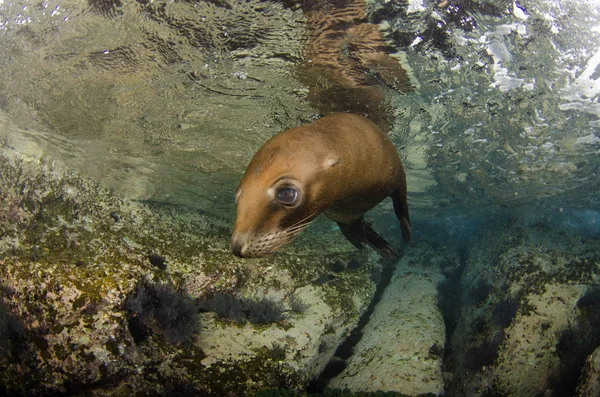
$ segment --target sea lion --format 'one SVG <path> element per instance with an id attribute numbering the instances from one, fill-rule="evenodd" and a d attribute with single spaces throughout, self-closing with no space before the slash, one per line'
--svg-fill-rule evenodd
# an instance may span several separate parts
<path id="1" fill-rule="evenodd" d="M 290 242 L 322 212 L 336 222 L 347 239 L 357 248 L 362 248 L 363 243 L 368 244 L 386 258 L 398 258 L 397 252 L 364 221 L 363 215 L 388 196 L 392 197 L 395 213 L 401 224 L 402 236 L 406 242 L 410 239 L 410 224 L 407 203 L 406 177 L 398 154 L 391 140 L 372 122 L 364 117 L 347 113 L 326 115 L 313 123 L 286 130 L 271 138 L 260 148 L 251 161 L 242 179 L 236 194 L 237 213 L 231 241 L 232 252 L 239 257 L 261 257 Z"/>

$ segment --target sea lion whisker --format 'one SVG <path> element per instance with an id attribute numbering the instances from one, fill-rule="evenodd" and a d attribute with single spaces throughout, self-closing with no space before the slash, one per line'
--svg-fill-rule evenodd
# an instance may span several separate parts
<path id="1" fill-rule="evenodd" d="M 309 226 L 309 225 L 313 223 L 313 221 L 310 221 L 303 224 L 290 227 L 286 228 L 282 230 L 283 233 L 287 233 L 294 232 L 299 229 L 303 229 L 302 230 Z"/>
<path id="2" fill-rule="evenodd" d="M 282 234 L 286 236 L 292 237 L 296 235 L 307 228 L 312 222 L 310 222 L 305 224 L 296 226 L 297 227 L 282 230 Z"/>
<path id="3" fill-rule="evenodd" d="M 298 232 L 295 233 L 290 235 L 287 235 L 276 244 L 275 244 L 271 250 L 272 251 L 274 251 L 287 244 L 293 240 L 296 237 L 298 233 L 302 231 L 304 229 L 299 229 Z"/>
<path id="4" fill-rule="evenodd" d="M 282 240 L 289 242 L 294 239 L 297 235 L 305 229 L 311 223 L 307 223 L 302 225 L 297 226 L 292 230 L 287 229 L 282 232 L 283 236 Z"/>
<path id="5" fill-rule="evenodd" d="M 286 243 L 290 242 L 296 238 L 296 236 L 304 229 L 301 229 L 294 233 L 290 234 L 284 236 L 281 241 L 285 241 Z"/>
<path id="6" fill-rule="evenodd" d="M 314 212 L 303 218 L 295 223 L 284 229 L 283 228 L 284 231 L 294 229 L 292 228 L 299 227 L 306 227 L 315 221 L 316 219 L 314 218 L 317 212 L 318 211 L 314 211 Z"/>
<path id="7" fill-rule="evenodd" d="M 289 228 L 302 224 L 304 224 L 308 219 L 312 219 L 311 220 L 307 222 L 311 223 L 315 220 L 310 218 L 312 218 L 316 215 L 317 211 L 315 211 L 303 218 L 293 224 L 289 226 Z"/>

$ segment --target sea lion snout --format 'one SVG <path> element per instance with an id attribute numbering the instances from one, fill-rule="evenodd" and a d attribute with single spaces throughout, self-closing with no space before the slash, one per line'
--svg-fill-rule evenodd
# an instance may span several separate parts
<path id="1" fill-rule="evenodd" d="M 252 232 L 242 233 L 234 231 L 230 244 L 232 253 L 237 256 L 243 258 L 252 258 L 261 257 L 272 252 L 280 246 L 290 241 L 296 234 L 291 234 L 284 230 L 275 229 L 267 233 L 258 233 Z"/>
<path id="2" fill-rule="evenodd" d="M 237 256 L 241 258 L 245 257 L 244 256 L 244 253 L 248 245 L 244 243 L 244 240 L 243 235 L 235 231 L 232 235 L 230 245 L 232 253 Z"/>
<path id="3" fill-rule="evenodd" d="M 230 247 L 233 254 L 242 258 L 252 258 L 261 257 L 271 253 L 281 246 L 291 241 L 312 222 L 314 216 L 298 215 L 295 210 L 301 209 L 301 207 L 287 208 L 282 204 L 270 203 L 261 203 L 263 211 L 252 205 L 247 208 L 244 204 L 248 203 L 247 197 L 242 197 L 238 206 L 236 220 L 230 242 Z M 279 199 L 285 202 L 291 202 L 296 200 L 297 194 L 286 190 Z M 257 204 L 253 200 L 250 204 Z"/>

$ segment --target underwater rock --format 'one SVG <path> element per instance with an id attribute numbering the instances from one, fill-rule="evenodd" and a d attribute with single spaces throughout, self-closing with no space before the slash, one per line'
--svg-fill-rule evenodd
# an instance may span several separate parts
<path id="1" fill-rule="evenodd" d="M 600 345 L 588 358 L 578 386 L 576 395 L 581 397 L 588 396 L 600 396 Z"/>
<path id="2" fill-rule="evenodd" d="M 598 321 L 595 308 L 598 294 L 592 288 L 598 281 L 600 274 L 600 256 L 597 239 L 583 238 L 579 235 L 562 233 L 540 225 L 536 228 L 522 228 L 516 220 L 507 216 L 508 220 L 491 226 L 488 233 L 475 240 L 465 259 L 460 281 L 463 303 L 454 309 L 461 313 L 459 322 L 450 338 L 450 351 L 446 364 L 447 370 L 452 373 L 452 379 L 446 386 L 446 391 L 466 396 L 500 395 L 523 396 L 542 395 L 573 395 L 587 358 L 600 343 L 600 339 L 594 329 Z M 469 289 L 479 285 L 491 285 L 487 297 L 481 297 L 475 301 L 469 295 Z M 594 362 L 589 357 L 588 367 Z"/>
<path id="3" fill-rule="evenodd" d="M 362 337 L 353 350 L 353 354 L 346 362 L 346 368 L 327 385 L 332 388 L 348 389 L 355 392 L 393 391 L 411 395 L 430 393 L 437 395 L 443 392 L 442 363 L 445 341 L 445 331 L 444 320 L 437 305 L 438 285 L 444 278 L 438 266 L 427 263 L 433 248 L 422 243 L 407 250 L 398 265 L 391 281 L 362 331 Z"/>
<path id="4" fill-rule="evenodd" d="M 0 197 L 4 205 L 0 213 L 0 278 L 4 290 L 2 307 L 12 310 L 3 314 L 4 334 L 11 338 L 0 356 L 0 389 L 11 395 L 91 394 L 96 395 L 167 393 L 172 389 L 184 388 L 188 394 L 212 396 L 230 395 L 245 396 L 266 388 L 302 388 L 322 370 L 365 311 L 376 289 L 370 276 L 379 269 L 374 256 L 362 255 L 362 266 L 338 272 L 319 285 L 313 282 L 327 276 L 337 261 L 350 261 L 354 248 L 340 237 L 325 238 L 307 233 L 290 250 L 265 259 L 246 261 L 234 257 L 229 250 L 229 232 L 225 221 L 175 207 L 135 203 L 117 196 L 90 180 L 4 151 L 0 158 Z M 245 307 L 248 320 L 241 324 L 210 312 L 198 313 L 198 301 L 215 293 L 234 294 L 251 303 L 251 310 Z M 148 250 L 155 250 L 168 259 L 168 268 L 157 267 L 148 260 Z M 271 313 L 256 313 L 270 307 L 277 309 Z M 107 214 L 119 213 L 119 223 Z"/>

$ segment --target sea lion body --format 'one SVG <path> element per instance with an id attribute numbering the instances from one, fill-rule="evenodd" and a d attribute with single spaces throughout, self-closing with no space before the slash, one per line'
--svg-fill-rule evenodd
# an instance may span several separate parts
<path id="1" fill-rule="evenodd" d="M 231 245 L 233 253 L 241 257 L 259 257 L 272 252 L 289 242 L 321 213 L 336 221 L 348 239 L 359 248 L 366 242 L 385 256 L 395 256 L 395 251 L 364 222 L 363 214 L 387 197 L 392 197 L 396 214 L 401 223 L 403 237 L 406 242 L 410 237 L 410 226 L 406 195 L 406 178 L 399 156 L 389 137 L 368 119 L 352 114 L 341 113 L 325 116 L 313 123 L 284 131 L 267 141 L 253 157 L 243 177 L 236 195 L 237 211 Z"/>

